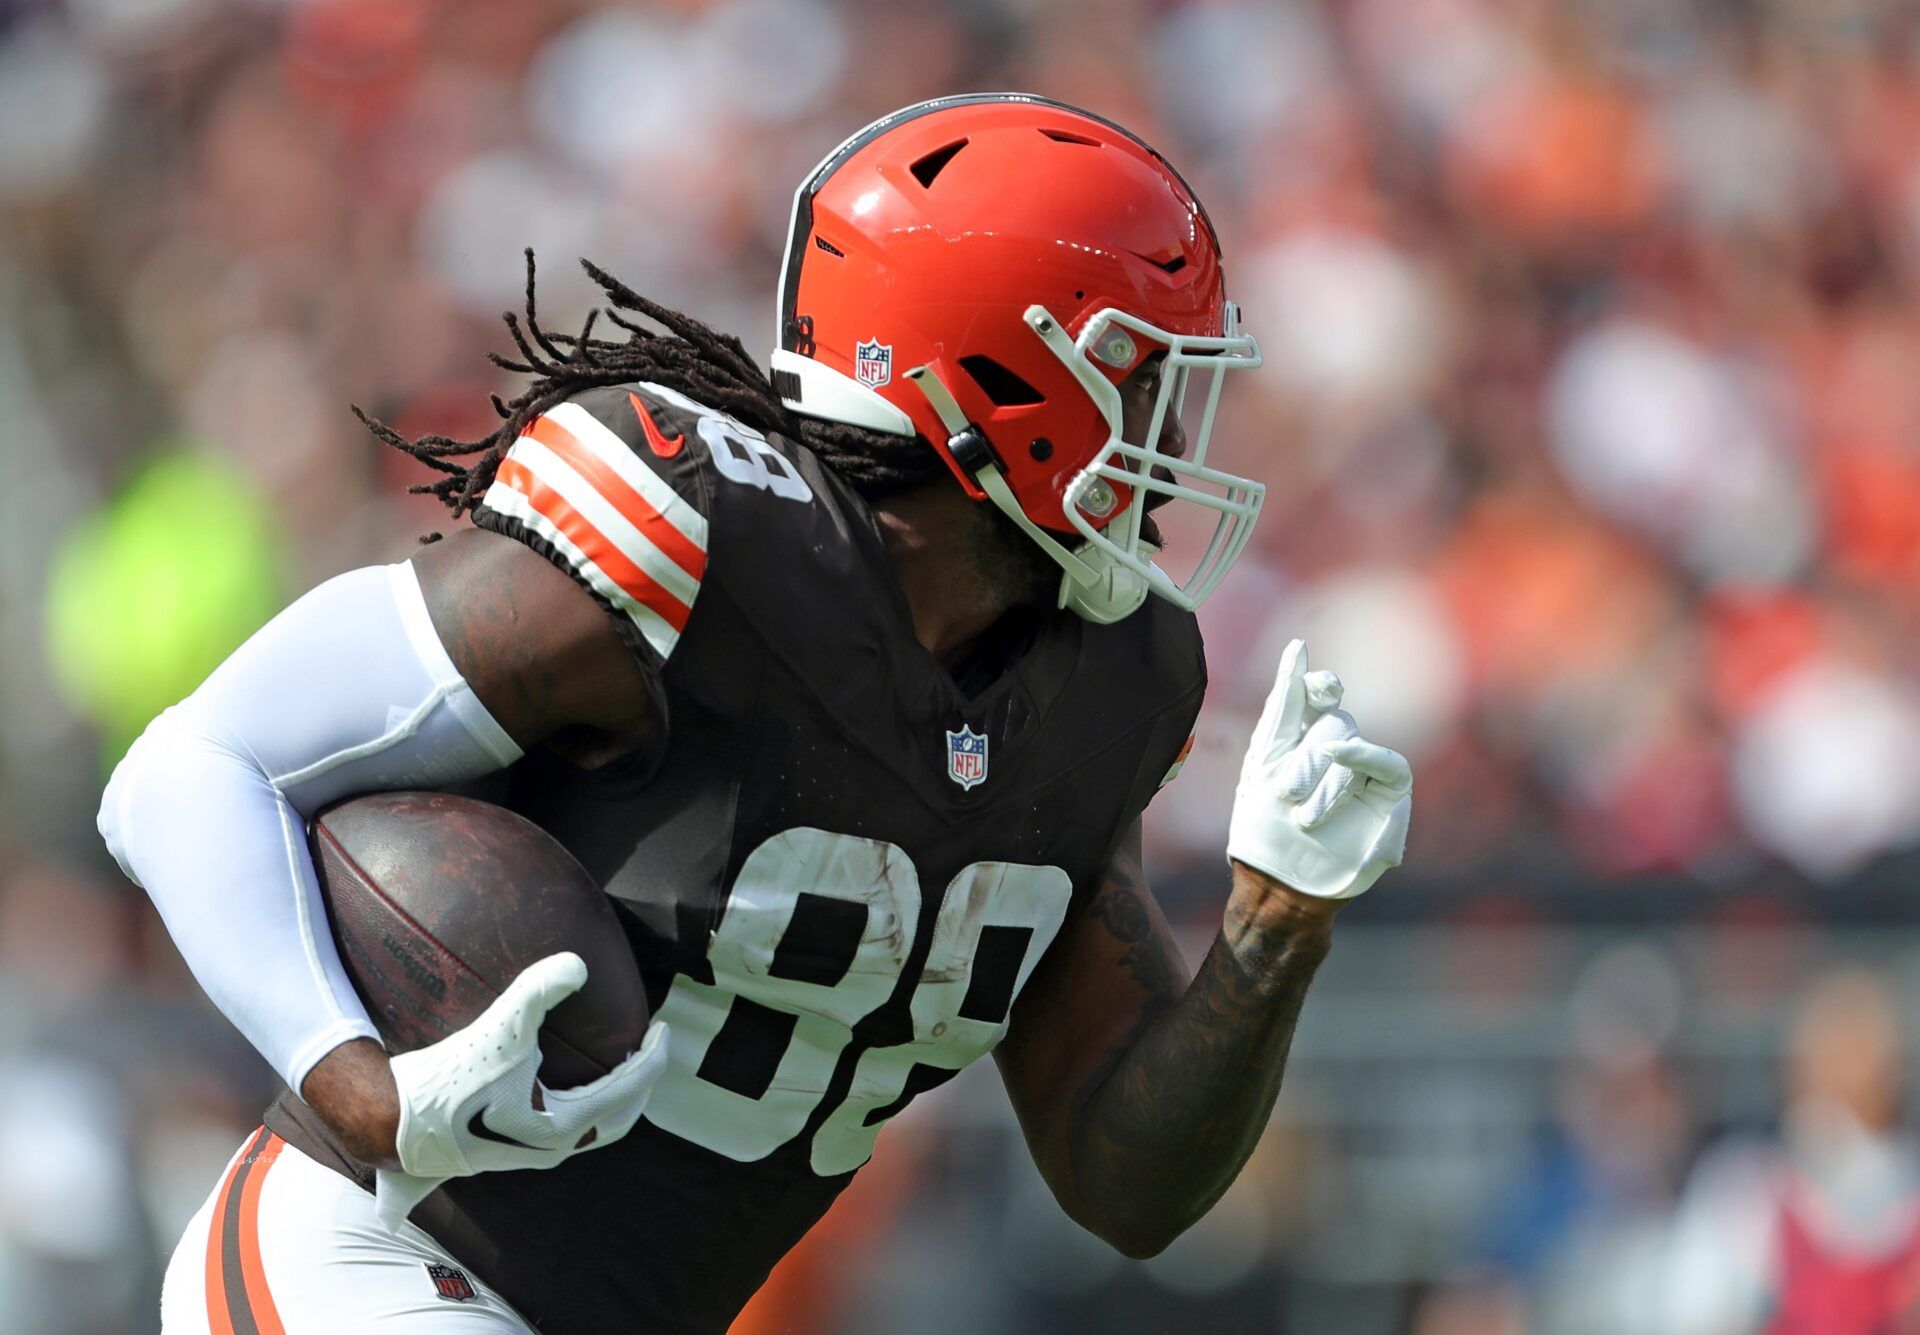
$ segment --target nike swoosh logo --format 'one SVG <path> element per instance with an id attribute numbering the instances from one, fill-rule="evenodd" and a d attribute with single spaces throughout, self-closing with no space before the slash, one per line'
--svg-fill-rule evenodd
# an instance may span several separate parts
<path id="1" fill-rule="evenodd" d="M 641 399 L 630 390 L 629 397 L 632 406 L 642 425 L 649 447 L 655 455 L 664 459 L 670 459 L 678 455 L 684 447 L 684 434 L 676 435 L 670 439 L 664 436 Z"/>
<path id="2" fill-rule="evenodd" d="M 469 1133 L 478 1138 L 519 1148 L 533 1149 L 537 1148 L 517 1139 L 498 1133 L 486 1125 L 483 1116 L 484 1110 L 476 1110 L 467 1126 Z"/>

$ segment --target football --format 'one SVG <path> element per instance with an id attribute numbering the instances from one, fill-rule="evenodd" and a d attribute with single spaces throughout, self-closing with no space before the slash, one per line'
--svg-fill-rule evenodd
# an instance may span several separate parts
<path id="1" fill-rule="evenodd" d="M 438 792 L 393 792 L 355 796 L 322 811 L 312 823 L 311 842 L 323 900 L 344 967 L 391 1052 L 404 1052 L 432 1044 L 476 1018 L 525 967 L 557 951 L 573 951 L 588 965 L 588 982 L 551 1012 L 541 1030 L 541 1082 L 551 1089 L 578 1086 L 606 1073 L 640 1045 L 650 1017 L 644 988 L 622 927 L 608 899 L 581 865 L 550 835 L 520 815 L 484 802 Z"/>

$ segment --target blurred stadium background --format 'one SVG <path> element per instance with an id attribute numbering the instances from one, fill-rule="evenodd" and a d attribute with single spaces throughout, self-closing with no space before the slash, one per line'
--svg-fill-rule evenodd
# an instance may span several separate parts
<path id="1" fill-rule="evenodd" d="M 1153 880 L 1198 952 L 1217 921 L 1230 774 L 1280 644 L 1303 633 L 1374 734 L 1414 756 L 1421 792 L 1408 866 L 1348 913 L 1307 1015 L 1279 1116 L 1244 1179 L 1204 1224 L 1154 1262 L 1126 1263 L 1075 1231 L 1044 1196 L 985 1063 L 891 1128 L 871 1169 L 739 1328 L 806 1332 L 1261 1331 L 1462 1335 L 1732 1335 L 1766 1328 L 1861 1335 L 1920 1328 L 1920 1173 L 1912 1133 L 1920 809 L 1920 20 L 1893 0 L 884 0 L 680 0 L 646 7 L 561 0 L 0 0 L 0 1328 L 13 1335 L 150 1332 L 160 1258 L 269 1092 L 267 1072 L 201 1001 L 141 897 L 118 878 L 91 830 L 102 774 L 133 734 L 284 600 L 339 569 L 400 558 L 440 517 L 346 413 L 349 400 L 416 430 L 480 427 L 526 243 L 544 255 L 554 324 L 587 300 L 576 254 L 763 347 L 791 186 L 843 134 L 893 106 L 953 90 L 1030 87 L 1118 118 L 1167 150 L 1210 204 L 1268 368 L 1232 394 L 1220 449 L 1272 488 L 1256 547 L 1205 614 L 1215 681 L 1195 758 L 1149 816 Z"/>

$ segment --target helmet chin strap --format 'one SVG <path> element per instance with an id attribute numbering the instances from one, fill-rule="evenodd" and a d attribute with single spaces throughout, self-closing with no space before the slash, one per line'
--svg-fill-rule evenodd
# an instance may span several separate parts
<path id="1" fill-rule="evenodd" d="M 1150 590 L 1146 580 L 1136 572 L 1110 560 L 1098 551 L 1072 551 L 1055 536 L 1035 523 L 1020 506 L 978 426 L 968 421 L 945 384 L 924 364 L 905 372 L 905 378 L 922 391 L 949 435 L 948 448 L 991 501 L 1063 569 L 1058 606 L 1069 608 L 1085 619 L 1103 625 L 1123 619 L 1141 606 Z"/>
<path id="2" fill-rule="evenodd" d="M 1088 563 L 1101 575 L 1101 582 L 1092 587 L 1075 583 L 1071 578 L 1062 578 L 1059 605 L 1070 609 L 1086 620 L 1100 624 L 1108 624 L 1124 619 L 1142 606 L 1151 591 L 1147 580 L 1136 571 L 1112 561 L 1101 552 L 1087 552 Z M 1138 548 L 1150 558 L 1159 550 L 1154 544 L 1142 541 Z"/>

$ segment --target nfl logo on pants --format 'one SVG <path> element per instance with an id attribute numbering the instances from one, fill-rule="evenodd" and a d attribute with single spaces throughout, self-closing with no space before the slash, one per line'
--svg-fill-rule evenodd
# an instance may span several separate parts
<path id="1" fill-rule="evenodd" d="M 966 724 L 960 731 L 946 731 L 949 762 L 949 777 L 964 790 L 969 790 L 987 777 L 988 758 L 988 737 L 976 733 Z"/>
<path id="2" fill-rule="evenodd" d="M 435 1263 L 426 1263 L 425 1268 L 438 1296 L 451 1301 L 466 1301 L 474 1299 L 477 1295 L 468 1278 L 460 1269 L 447 1265 Z"/>

